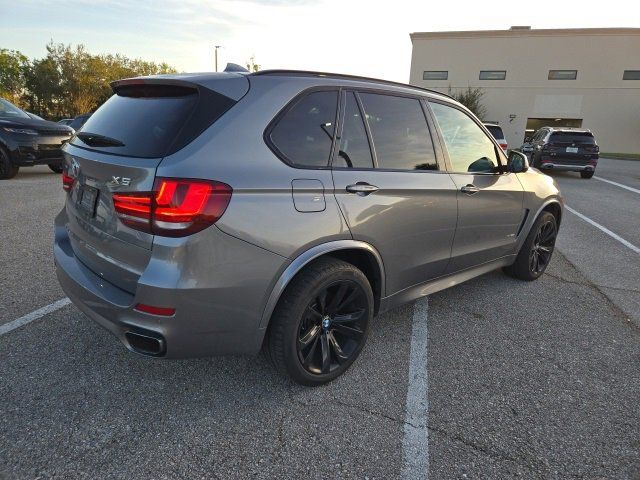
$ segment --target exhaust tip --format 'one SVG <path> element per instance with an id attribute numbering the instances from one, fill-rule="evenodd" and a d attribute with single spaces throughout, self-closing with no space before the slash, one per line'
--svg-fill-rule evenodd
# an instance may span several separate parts
<path id="1" fill-rule="evenodd" d="M 130 330 L 124 334 L 130 348 L 137 353 L 149 356 L 163 356 L 166 351 L 166 344 L 164 338 L 160 335 L 154 332 L 139 330 Z"/>

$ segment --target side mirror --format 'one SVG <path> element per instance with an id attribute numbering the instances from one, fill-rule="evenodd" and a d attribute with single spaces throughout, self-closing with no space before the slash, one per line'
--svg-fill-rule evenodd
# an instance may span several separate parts
<path id="1" fill-rule="evenodd" d="M 521 152 L 513 150 L 511 150 L 509 154 L 508 159 L 507 168 L 509 172 L 516 173 L 521 173 L 527 171 L 529 167 L 527 156 Z"/>

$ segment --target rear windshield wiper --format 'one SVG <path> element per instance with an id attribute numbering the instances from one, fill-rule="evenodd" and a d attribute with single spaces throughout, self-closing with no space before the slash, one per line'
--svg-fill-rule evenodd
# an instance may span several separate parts
<path id="1" fill-rule="evenodd" d="M 103 147 L 122 147 L 126 145 L 122 142 L 114 138 L 93 133 L 87 132 L 79 132 L 75 135 L 79 138 L 85 143 L 90 146 Z"/>

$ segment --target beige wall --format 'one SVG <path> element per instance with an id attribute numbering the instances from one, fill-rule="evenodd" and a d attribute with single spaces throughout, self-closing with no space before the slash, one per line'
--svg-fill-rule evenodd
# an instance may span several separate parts
<path id="1" fill-rule="evenodd" d="M 623 70 L 640 70 L 640 29 L 575 29 L 571 30 L 516 30 L 473 32 L 440 32 L 411 34 L 413 45 L 410 78 L 410 84 L 447 92 L 450 87 L 455 90 L 469 87 L 481 87 L 485 93 L 483 103 L 487 110 L 486 120 L 499 122 L 505 132 L 510 146 L 516 147 L 522 144 L 527 118 L 582 118 L 584 128 L 590 128 L 595 134 L 602 151 L 609 152 L 640 153 L 640 80 L 622 80 Z M 577 80 L 548 80 L 548 72 L 553 69 L 564 70 L 578 70 Z M 506 70 L 506 80 L 478 80 L 480 70 Z M 448 70 L 448 80 L 438 81 L 421 80 L 424 70 Z"/>

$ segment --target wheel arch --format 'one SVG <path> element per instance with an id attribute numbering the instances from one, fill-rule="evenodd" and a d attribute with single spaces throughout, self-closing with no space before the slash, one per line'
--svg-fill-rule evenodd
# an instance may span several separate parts
<path id="1" fill-rule="evenodd" d="M 385 295 L 385 274 L 382 259 L 378 251 L 368 243 L 354 240 L 339 240 L 317 245 L 307 250 L 293 260 L 280 276 L 273 287 L 264 309 L 260 323 L 260 330 L 266 331 L 273 312 L 282 294 L 293 278 L 311 262 L 323 257 L 330 257 L 337 258 L 352 264 L 364 272 L 373 289 L 375 306 L 374 313 L 378 313 L 381 298 Z"/>
<path id="2" fill-rule="evenodd" d="M 558 200 L 554 199 L 545 203 L 542 207 L 537 214 L 535 218 L 536 218 L 544 211 L 551 213 L 556 219 L 557 227 L 559 227 L 561 222 L 562 216 L 562 205 Z"/>
<path id="3" fill-rule="evenodd" d="M 548 198 L 541 203 L 534 215 L 531 215 L 527 218 L 526 223 L 519 235 L 520 239 L 517 245 L 516 254 L 520 250 L 536 221 L 542 213 L 546 211 L 551 213 L 556 217 L 557 223 L 557 227 L 559 227 L 561 221 L 563 209 L 563 202 L 561 197 L 555 197 Z"/>

